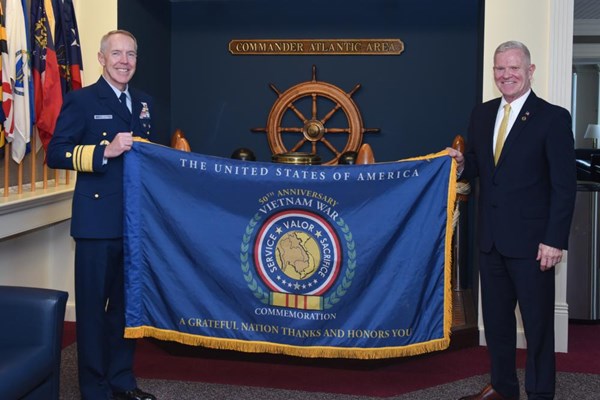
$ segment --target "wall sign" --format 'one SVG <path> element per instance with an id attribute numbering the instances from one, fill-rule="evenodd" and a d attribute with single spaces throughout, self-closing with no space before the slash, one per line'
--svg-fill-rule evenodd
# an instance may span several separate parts
<path id="1" fill-rule="evenodd" d="M 234 55 L 400 55 L 404 50 L 404 45 L 402 41 L 398 39 L 234 39 L 229 42 L 229 52 Z"/>

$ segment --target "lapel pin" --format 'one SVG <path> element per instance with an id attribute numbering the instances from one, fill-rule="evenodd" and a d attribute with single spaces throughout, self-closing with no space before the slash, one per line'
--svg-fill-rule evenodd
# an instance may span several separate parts
<path id="1" fill-rule="evenodd" d="M 523 121 L 526 121 L 529 115 L 530 115 L 529 111 L 525 112 L 525 115 L 521 117 L 522 122 Z"/>

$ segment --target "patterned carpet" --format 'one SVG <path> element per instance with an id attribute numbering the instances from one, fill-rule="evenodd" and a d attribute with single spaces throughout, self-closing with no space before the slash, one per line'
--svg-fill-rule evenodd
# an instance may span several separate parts
<path id="1" fill-rule="evenodd" d="M 466 394 L 479 391 L 489 380 L 488 375 L 484 374 L 445 384 L 396 396 L 386 397 L 378 397 L 360 396 L 331 393 L 276 389 L 267 387 L 257 387 L 155 379 L 138 379 L 138 385 L 143 389 L 154 394 L 161 400 L 248 400 L 253 399 L 272 400 L 380 400 L 384 398 L 392 400 L 424 400 L 457 399 Z M 592 374 L 559 372 L 557 378 L 557 387 L 556 400 L 600 400 L 600 375 Z M 63 350 L 61 381 L 61 400 L 79 400 L 76 364 L 76 343 Z M 519 369 L 519 376 L 523 383 L 523 371 Z M 524 391 L 521 398 L 526 399 Z"/>
<path id="2" fill-rule="evenodd" d="M 403 400 L 457 399 L 464 395 L 479 391 L 489 381 L 486 349 L 481 347 L 439 353 L 409 360 L 400 360 L 372 368 L 359 368 L 351 364 L 324 364 L 317 361 L 298 363 L 265 362 L 258 357 L 256 362 L 242 356 L 238 358 L 219 353 L 214 357 L 184 357 L 165 354 L 161 348 L 141 340 L 136 357 L 136 373 L 139 377 L 138 384 L 141 388 L 157 395 L 160 400 L 241 400 L 250 399 L 273 400 L 357 400 L 380 399 Z M 558 370 L 556 400 L 600 400 L 600 324 L 570 327 L 569 353 L 557 353 L 557 366 Z M 76 363 L 76 343 L 67 344 L 62 353 L 61 400 L 79 399 Z M 524 364 L 524 351 L 518 350 L 518 367 L 522 368 Z M 153 360 L 160 368 L 147 368 L 148 360 Z M 519 369 L 519 376 L 523 387 L 523 370 Z M 527 398 L 522 392 L 522 400 Z"/>

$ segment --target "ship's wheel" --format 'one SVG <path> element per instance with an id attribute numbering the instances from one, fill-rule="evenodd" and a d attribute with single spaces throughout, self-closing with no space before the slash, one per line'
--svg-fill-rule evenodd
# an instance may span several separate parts
<path id="1" fill-rule="evenodd" d="M 304 152 L 320 156 L 324 165 L 332 165 L 337 163 L 341 155 L 349 151 L 357 151 L 362 143 L 363 134 L 367 132 L 379 132 L 376 128 L 367 129 L 363 127 L 362 117 L 356 104 L 351 97 L 361 87 L 358 83 L 351 91 L 347 93 L 338 87 L 329 83 L 317 81 L 316 76 L 316 66 L 312 66 L 312 80 L 300 83 L 283 92 L 279 91 L 274 85 L 270 84 L 271 89 L 279 96 L 272 107 L 268 117 L 266 128 L 253 128 L 253 132 L 266 132 L 269 145 L 273 155 L 294 152 Z"/>

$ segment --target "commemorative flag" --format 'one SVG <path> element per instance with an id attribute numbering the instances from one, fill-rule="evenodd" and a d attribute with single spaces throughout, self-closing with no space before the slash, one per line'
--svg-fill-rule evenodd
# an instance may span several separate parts
<path id="1" fill-rule="evenodd" d="M 452 226 L 456 193 L 456 165 L 446 151 L 402 161 L 367 165 L 326 166 L 303 166 L 235 160 L 184 152 L 154 144 L 137 142 L 125 156 L 124 179 L 124 237 L 126 280 L 126 338 L 151 337 L 193 345 L 250 352 L 270 352 L 306 357 L 381 358 L 405 356 L 443 349 L 449 345 L 451 322 L 451 291 L 450 278 Z"/>

